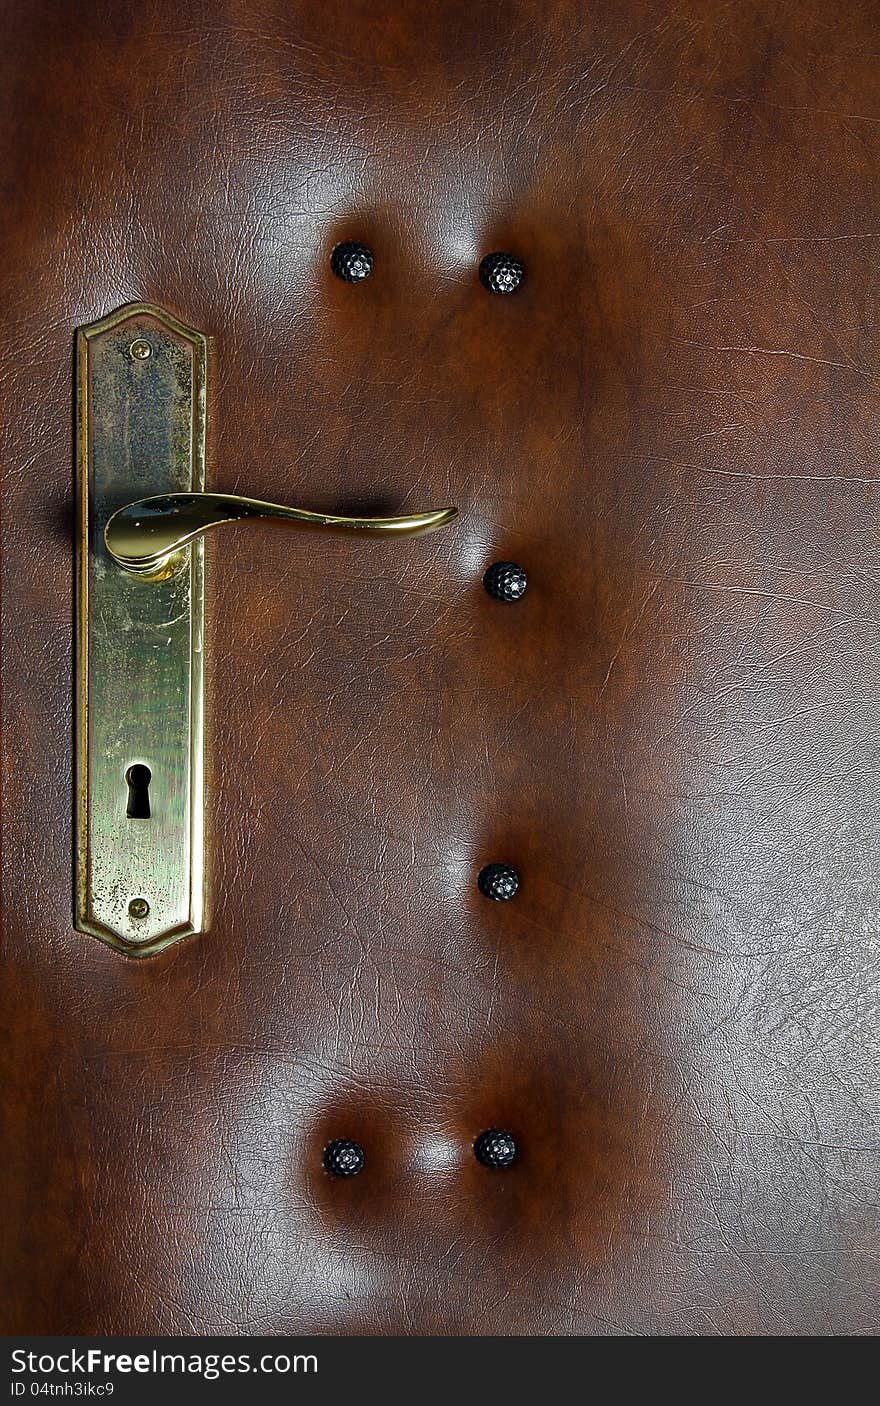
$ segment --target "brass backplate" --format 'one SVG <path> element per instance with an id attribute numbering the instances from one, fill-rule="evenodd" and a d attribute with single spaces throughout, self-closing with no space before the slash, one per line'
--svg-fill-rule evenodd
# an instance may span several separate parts
<path id="1" fill-rule="evenodd" d="M 106 550 L 102 533 L 111 513 L 133 500 L 168 492 L 204 489 L 207 348 L 204 336 L 155 306 L 133 303 L 79 330 L 77 340 L 78 522 L 77 805 L 76 927 L 131 957 L 145 957 L 203 929 L 203 665 L 204 609 L 203 549 L 201 541 L 182 550 L 165 580 L 144 579 L 117 566 Z"/>

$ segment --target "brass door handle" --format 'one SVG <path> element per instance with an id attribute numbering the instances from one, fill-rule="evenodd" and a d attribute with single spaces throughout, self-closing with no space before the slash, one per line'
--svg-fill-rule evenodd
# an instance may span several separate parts
<path id="1" fill-rule="evenodd" d="M 205 929 L 205 629 L 204 534 L 222 524 L 251 519 L 367 534 L 408 535 L 441 526 L 455 516 L 455 508 L 379 517 L 347 516 L 276 505 L 237 495 L 205 492 L 208 346 L 206 336 L 158 306 L 130 304 L 85 327 L 77 334 L 77 808 L 75 924 L 126 956 L 144 958 Z"/>
<path id="2" fill-rule="evenodd" d="M 135 500 L 114 513 L 105 525 L 104 538 L 110 557 L 127 571 L 161 577 L 166 574 L 175 554 L 214 527 L 251 518 L 294 523 L 307 527 L 391 535 L 414 535 L 441 526 L 456 515 L 456 507 L 388 517 L 356 517 L 321 513 L 269 503 L 239 495 L 201 492 L 177 492 Z"/>

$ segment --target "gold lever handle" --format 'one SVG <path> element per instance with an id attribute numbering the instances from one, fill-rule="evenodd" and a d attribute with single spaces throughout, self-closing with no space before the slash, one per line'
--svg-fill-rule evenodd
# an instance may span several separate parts
<path id="1" fill-rule="evenodd" d="M 131 572 L 159 575 L 164 574 L 174 554 L 211 529 L 222 524 L 253 518 L 296 523 L 302 526 L 381 534 L 413 535 L 441 526 L 456 515 L 456 507 L 384 518 L 372 517 L 361 518 L 321 513 L 268 503 L 238 495 L 199 492 L 188 493 L 181 492 L 150 497 L 132 502 L 115 512 L 107 522 L 104 532 L 105 544 L 110 555 L 120 566 Z"/>

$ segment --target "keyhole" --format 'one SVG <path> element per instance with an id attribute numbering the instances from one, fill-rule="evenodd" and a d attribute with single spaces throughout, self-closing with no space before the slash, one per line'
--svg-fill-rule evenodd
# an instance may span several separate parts
<path id="1" fill-rule="evenodd" d="M 150 768 L 142 764 L 134 764 L 126 771 L 126 779 L 128 786 L 128 799 L 126 813 L 128 818 L 149 819 L 151 814 L 149 792 L 151 777 Z"/>

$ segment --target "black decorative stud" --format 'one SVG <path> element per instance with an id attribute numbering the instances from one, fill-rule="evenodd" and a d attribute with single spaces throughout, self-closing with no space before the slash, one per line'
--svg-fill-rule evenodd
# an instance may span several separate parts
<path id="1" fill-rule="evenodd" d="M 527 589 L 527 575 L 524 569 L 514 562 L 500 561 L 490 566 L 483 576 L 483 585 L 490 596 L 499 601 L 512 602 L 519 600 Z"/>
<path id="2" fill-rule="evenodd" d="M 510 901 L 516 894 L 519 887 L 519 876 L 515 868 L 505 863 L 493 863 L 483 867 L 478 876 L 478 886 L 481 893 L 487 898 L 500 902 Z"/>
<path id="3" fill-rule="evenodd" d="M 357 241 L 346 241 L 339 244 L 333 249 L 331 257 L 331 267 L 334 274 L 343 281 L 350 283 L 358 283 L 368 278 L 373 270 L 373 254 L 368 247 Z"/>
<path id="4" fill-rule="evenodd" d="M 339 1139 L 331 1142 L 325 1147 L 323 1154 L 323 1164 L 326 1171 L 333 1176 L 345 1178 L 355 1176 L 363 1170 L 365 1159 L 363 1148 L 356 1142 L 346 1139 Z"/>
<path id="5" fill-rule="evenodd" d="M 511 1166 L 517 1158 L 517 1146 L 514 1136 L 509 1131 L 490 1129 L 480 1134 L 473 1145 L 475 1157 L 483 1165 L 492 1169 L 504 1169 Z"/>
<path id="6" fill-rule="evenodd" d="M 507 252 L 500 251 L 487 254 L 481 261 L 479 267 L 479 275 L 481 283 L 491 292 L 497 294 L 508 294 L 517 290 L 523 281 L 525 274 L 524 266 L 516 256 Z"/>

